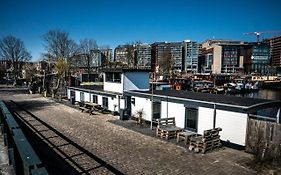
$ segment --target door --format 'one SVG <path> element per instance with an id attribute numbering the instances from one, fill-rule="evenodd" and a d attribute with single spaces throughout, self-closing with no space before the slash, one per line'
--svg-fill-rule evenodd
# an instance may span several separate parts
<path id="1" fill-rule="evenodd" d="M 130 117 L 131 115 L 131 108 L 132 100 L 131 96 L 126 96 L 125 99 L 125 103 L 126 115 L 127 113 Z"/>
<path id="2" fill-rule="evenodd" d="M 193 131 L 197 132 L 198 126 L 198 110 L 199 109 L 195 108 L 186 107 L 185 110 L 185 129 L 192 131 Z"/>

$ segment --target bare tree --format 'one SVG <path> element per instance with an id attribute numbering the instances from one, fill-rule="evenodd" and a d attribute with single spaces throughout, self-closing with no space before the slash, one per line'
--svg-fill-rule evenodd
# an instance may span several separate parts
<path id="1" fill-rule="evenodd" d="M 89 82 L 90 80 L 90 75 L 92 66 L 94 59 L 98 59 L 98 58 L 93 56 L 91 52 L 93 50 L 98 48 L 98 46 L 95 40 L 93 39 L 89 39 L 85 38 L 85 39 L 80 40 L 79 50 L 79 54 L 83 55 L 84 59 L 85 57 L 84 64 L 87 69 L 88 79 Z M 98 62 L 101 60 L 96 60 L 94 61 Z"/>
<path id="2" fill-rule="evenodd" d="M 136 52 L 135 45 L 128 45 L 127 48 L 127 60 L 129 67 L 135 67 L 137 62 L 136 59 Z"/>
<path id="3" fill-rule="evenodd" d="M 167 48 L 164 48 L 162 59 L 160 59 L 158 64 L 159 64 L 160 71 L 164 74 L 171 74 L 172 71 L 173 73 L 173 63 L 171 51 L 170 47 L 165 47 Z"/>
<path id="4" fill-rule="evenodd" d="M 68 64 L 65 59 L 62 58 L 58 58 L 57 62 L 56 63 L 55 68 L 57 72 L 57 80 L 56 85 L 54 85 L 51 91 L 52 91 L 52 97 L 55 97 L 56 94 L 58 89 L 60 88 L 63 89 L 64 82 L 66 75 L 66 74 L 68 70 Z M 59 94 L 59 99 L 61 99 L 61 94 Z"/>
<path id="5" fill-rule="evenodd" d="M 59 30 L 50 30 L 45 34 L 43 35 L 44 45 L 47 52 L 48 53 L 44 53 L 44 56 L 51 60 L 55 61 L 59 58 L 63 58 L 67 60 L 74 55 L 77 51 L 77 45 L 73 40 L 69 38 L 69 34 L 67 32 Z"/>
<path id="6" fill-rule="evenodd" d="M 31 55 L 27 50 L 24 45 L 23 41 L 20 40 L 20 39 L 13 36 L 7 36 L 0 40 L 0 58 L 3 60 L 7 60 L 11 61 L 13 68 L 14 79 L 18 79 L 21 68 L 22 63 L 23 63 L 30 60 L 31 59 Z"/>

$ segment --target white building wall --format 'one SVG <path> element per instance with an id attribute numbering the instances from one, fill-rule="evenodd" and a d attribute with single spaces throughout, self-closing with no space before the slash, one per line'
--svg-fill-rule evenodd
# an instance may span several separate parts
<path id="1" fill-rule="evenodd" d="M 168 102 L 168 104 L 167 106 L 167 102 L 163 101 L 161 103 L 161 118 L 165 118 L 167 117 L 169 118 L 174 117 L 175 119 L 176 126 L 179 127 L 184 128 L 185 120 L 185 109 L 184 104 L 178 103 Z"/>
<path id="2" fill-rule="evenodd" d="M 203 134 L 204 130 L 212 129 L 213 127 L 214 113 L 214 109 L 210 108 L 200 107 L 198 109 L 198 128 L 197 133 L 202 134 Z"/>
<path id="3" fill-rule="evenodd" d="M 227 141 L 244 146 L 245 146 L 245 142 L 247 123 L 247 114 L 240 113 L 236 112 L 225 111 L 221 110 L 216 110 L 216 127 L 218 127 L 222 128 L 222 131 L 220 132 L 221 138 L 222 140 Z"/>
<path id="4" fill-rule="evenodd" d="M 75 101 L 79 101 L 80 103 L 80 91 L 75 90 Z"/>
<path id="5" fill-rule="evenodd" d="M 90 102 L 90 93 L 84 92 L 84 101 L 86 102 Z"/>
<path id="6" fill-rule="evenodd" d="M 124 79 L 123 81 L 124 77 L 122 73 L 121 76 L 121 83 L 108 82 L 104 81 L 104 89 L 106 91 L 114 92 L 123 93 L 123 83 Z M 105 73 L 104 75 L 104 79 L 105 81 Z"/>
<path id="7" fill-rule="evenodd" d="M 102 95 L 98 95 L 98 104 L 102 106 L 102 98 L 103 96 Z"/>
<path id="8" fill-rule="evenodd" d="M 107 97 L 108 99 L 108 110 L 113 111 L 114 111 L 114 105 L 116 105 L 115 111 L 118 111 L 118 100 L 117 95 L 116 97 L 112 99 L 112 97 Z"/>
<path id="9" fill-rule="evenodd" d="M 120 109 L 124 109 L 125 107 L 125 99 L 121 99 L 120 97 Z M 132 103 L 132 105 L 133 105 L 133 104 Z"/>
<path id="10" fill-rule="evenodd" d="M 70 99 L 70 89 L 67 89 L 67 98 Z"/>
<path id="11" fill-rule="evenodd" d="M 149 121 L 151 121 L 151 100 L 148 98 L 144 98 L 132 96 L 132 98 L 135 98 L 135 105 L 133 104 L 131 105 L 132 111 L 132 115 L 136 115 L 136 112 L 139 110 L 143 109 L 144 114 L 143 115 L 143 119 Z"/>
<path id="12" fill-rule="evenodd" d="M 149 89 L 149 72 L 124 72 L 126 73 L 122 74 L 124 82 L 124 90 L 134 90 L 145 89 Z"/>

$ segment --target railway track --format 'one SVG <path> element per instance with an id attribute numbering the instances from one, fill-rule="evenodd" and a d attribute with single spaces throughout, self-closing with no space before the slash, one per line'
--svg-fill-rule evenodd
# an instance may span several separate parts
<path id="1" fill-rule="evenodd" d="M 124 174 L 114 167 L 74 142 L 70 139 L 39 118 L 34 115 L 26 109 L 21 106 L 13 101 L 5 103 L 9 106 L 10 111 L 14 114 L 15 118 L 19 123 L 26 135 L 34 149 L 42 160 L 50 174 Z"/>

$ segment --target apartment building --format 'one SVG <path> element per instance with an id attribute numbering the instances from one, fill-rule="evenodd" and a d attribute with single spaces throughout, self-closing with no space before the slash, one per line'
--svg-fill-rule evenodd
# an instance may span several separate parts
<path id="1" fill-rule="evenodd" d="M 164 63 L 171 64 L 172 70 L 176 72 L 180 72 L 184 70 L 183 64 L 182 59 L 183 61 L 183 53 L 182 55 L 183 43 L 181 42 L 156 42 L 151 45 L 151 53 L 152 59 L 154 62 L 155 67 L 160 67 L 164 65 L 160 63 L 164 61 Z M 170 60 L 169 62 L 165 61 L 165 59 Z M 170 59 L 167 59 L 167 57 L 170 57 Z"/>
<path id="2" fill-rule="evenodd" d="M 277 71 L 278 69 L 280 73 L 281 71 L 281 36 L 276 37 L 270 39 L 270 43 L 271 59 L 271 63 L 272 63 L 271 65 L 277 68 Z"/>
<path id="3" fill-rule="evenodd" d="M 137 63 L 137 67 L 139 68 L 143 68 L 150 69 L 152 68 L 151 59 L 151 46 L 148 44 L 139 44 L 135 46 L 136 48 L 136 54 L 135 54 L 137 58 L 136 57 Z"/>
<path id="4" fill-rule="evenodd" d="M 245 44 L 244 43 L 240 41 L 226 40 L 208 40 L 202 44 L 202 50 L 201 48 L 202 54 L 201 59 L 205 60 L 204 61 L 200 61 L 204 64 L 199 66 L 201 67 L 203 72 L 213 73 L 217 74 L 224 73 L 231 73 L 229 74 L 241 72 L 243 69 L 244 52 L 244 48 Z"/>
<path id="5" fill-rule="evenodd" d="M 101 55 L 102 60 L 106 60 L 111 62 L 115 61 L 113 59 L 112 53 L 112 49 L 108 48 L 104 49 L 100 49 Z"/>
<path id="6" fill-rule="evenodd" d="M 186 39 L 183 43 L 183 67 L 185 72 L 190 72 L 197 73 L 198 69 L 198 63 L 199 51 L 202 46 L 198 43 L 193 41 L 187 40 Z"/>

